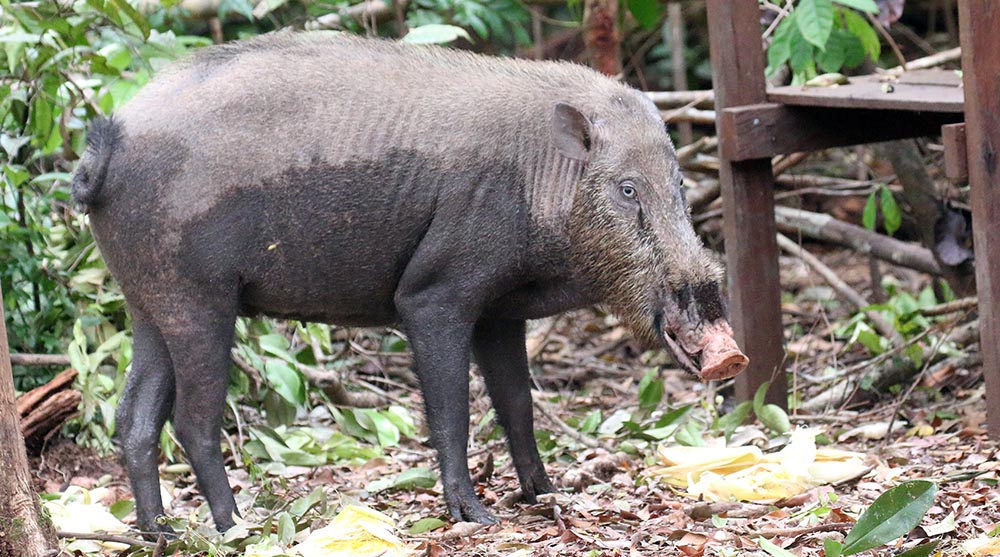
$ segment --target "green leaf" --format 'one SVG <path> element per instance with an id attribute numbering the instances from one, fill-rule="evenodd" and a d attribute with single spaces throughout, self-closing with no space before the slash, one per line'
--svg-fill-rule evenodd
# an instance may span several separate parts
<path id="1" fill-rule="evenodd" d="M 318 504 L 325 502 L 326 498 L 325 493 L 321 487 L 316 487 L 307 497 L 302 497 L 293 502 L 289 507 L 288 512 L 292 514 L 295 518 L 300 518 L 307 512 Z"/>
<path id="2" fill-rule="evenodd" d="M 883 186 L 881 188 L 881 206 L 885 228 L 887 233 L 891 236 L 898 230 L 901 225 L 901 213 L 892 193 L 888 188 Z"/>
<path id="3" fill-rule="evenodd" d="M 756 414 L 760 421 L 771 430 L 778 434 L 784 434 L 791 430 L 791 425 L 787 413 L 780 407 L 774 404 L 765 404 Z"/>
<path id="4" fill-rule="evenodd" d="M 144 39 L 148 39 L 150 34 L 150 27 L 148 22 L 142 14 L 126 0 L 108 0 L 108 4 L 113 5 L 116 9 L 125 14 L 128 18 L 134 22 L 141 32 Z"/>
<path id="5" fill-rule="evenodd" d="M 777 545 L 763 537 L 759 537 L 755 541 L 762 550 L 775 557 L 796 557 L 795 554 Z"/>
<path id="6" fill-rule="evenodd" d="M 440 519 L 431 517 L 433 518 L 426 518 L 419 520 L 410 526 L 409 533 L 412 535 L 420 534 L 437 529 L 445 525 L 447 523 Z"/>
<path id="7" fill-rule="evenodd" d="M 261 349 L 266 352 L 282 359 L 292 364 L 298 363 L 288 351 L 290 347 L 290 343 L 284 336 L 277 334 L 268 334 L 260 336 L 258 340 Z"/>
<path id="8" fill-rule="evenodd" d="M 872 61 L 879 59 L 881 52 L 881 43 L 877 32 L 866 19 L 855 12 L 841 9 L 839 12 L 842 16 L 846 25 L 847 30 L 858 38 L 861 42 L 865 52 Z"/>
<path id="9" fill-rule="evenodd" d="M 736 428 L 745 423 L 749 416 L 752 409 L 752 403 L 749 401 L 744 401 L 739 404 L 730 412 L 718 418 L 715 426 L 722 431 L 726 440 L 730 439 Z"/>
<path id="10" fill-rule="evenodd" d="M 401 40 L 404 42 L 415 44 L 440 44 L 449 43 L 461 38 L 472 41 L 471 37 L 465 29 L 453 25 L 437 24 L 425 24 L 411 29 Z"/>
<path id="11" fill-rule="evenodd" d="M 874 231 L 876 226 L 877 216 L 876 193 L 874 192 L 868 196 L 863 210 L 862 219 L 863 226 L 870 231 Z"/>
<path id="12" fill-rule="evenodd" d="M 753 401 L 753 408 L 755 413 L 759 413 L 763 409 L 765 402 L 766 395 L 769 387 L 770 382 L 765 382 L 756 390 Z"/>
<path id="13" fill-rule="evenodd" d="M 845 29 L 834 29 L 827 44 L 826 50 L 819 52 L 816 57 L 817 64 L 826 72 L 830 73 L 839 71 L 844 67 L 855 67 L 864 61 L 865 53 L 864 48 L 859 38 Z"/>
<path id="14" fill-rule="evenodd" d="M 784 63 L 788 61 L 791 55 L 791 38 L 793 34 L 798 34 L 797 26 L 794 20 L 795 11 L 780 22 L 774 32 L 773 38 L 768 49 L 768 65 L 766 71 L 768 76 L 773 75 Z"/>
<path id="15" fill-rule="evenodd" d="M 407 470 L 392 478 L 385 478 L 371 482 L 367 485 L 365 489 L 370 492 L 376 492 L 388 489 L 402 489 L 423 488 L 428 489 L 434 487 L 437 481 L 437 476 L 432 470 L 426 467 L 416 467 Z"/>
<path id="16" fill-rule="evenodd" d="M 794 83 L 801 84 L 810 79 L 816 75 L 814 47 L 809 41 L 807 41 L 799 30 L 795 29 L 789 37 L 789 44 L 790 52 L 789 63 L 795 77 Z"/>
<path id="17" fill-rule="evenodd" d="M 385 447 L 398 445 L 400 438 L 399 431 L 389 418 L 383 416 L 377 409 L 361 409 L 355 411 L 355 416 L 360 424 L 367 429 L 376 433 L 379 445 Z"/>
<path id="18" fill-rule="evenodd" d="M 799 29 L 806 40 L 820 49 L 824 49 L 833 28 L 834 20 L 834 12 L 832 0 L 802 0 L 796 9 L 797 13 L 796 19 Z"/>
<path id="19" fill-rule="evenodd" d="M 897 555 L 895 557 L 927 557 L 932 554 L 940 542 L 940 540 L 935 540 L 919 545 Z"/>
<path id="20" fill-rule="evenodd" d="M 287 546 L 291 544 L 296 533 L 296 528 L 295 523 L 289 512 L 282 512 L 278 517 L 278 526 L 277 533 L 281 544 Z"/>
<path id="21" fill-rule="evenodd" d="M 578 428 L 582 433 L 589 434 L 595 433 L 602 420 L 602 415 L 600 410 L 594 410 L 581 422 Z"/>
<path id="22" fill-rule="evenodd" d="M 124 519 L 127 515 L 133 511 L 135 507 L 135 502 L 131 499 L 122 499 L 112 504 L 109 509 L 112 515 L 113 515 L 120 520 Z"/>
<path id="23" fill-rule="evenodd" d="M 642 26 L 647 29 L 652 29 L 658 24 L 661 14 L 658 0 L 628 0 L 628 7 L 629 11 Z"/>
<path id="24" fill-rule="evenodd" d="M 305 388 L 301 377 L 297 370 L 287 363 L 282 361 L 272 359 L 268 359 L 265 363 L 264 370 L 264 375 L 275 391 L 283 398 L 290 403 L 294 405 L 302 405 L 305 401 Z"/>
<path id="25" fill-rule="evenodd" d="M 662 380 L 657 378 L 657 370 L 651 369 L 641 380 L 638 388 L 639 394 L 640 409 L 646 412 L 650 412 L 656 409 L 661 402 L 664 390 Z"/>
<path id="26" fill-rule="evenodd" d="M 825 557 L 840 557 L 842 554 L 843 546 L 839 541 L 829 538 L 825 538 L 824 541 L 824 549 Z"/>
<path id="27" fill-rule="evenodd" d="M 879 9 L 874 0 L 833 0 L 835 3 L 862 11 L 874 14 L 879 13 Z"/>
<path id="28" fill-rule="evenodd" d="M 919 524 L 922 518 L 934 503 L 937 487 L 935 483 L 924 480 L 906 481 L 879 496 L 863 514 L 844 540 L 843 555 L 850 555 L 884 545 L 906 534 Z"/>

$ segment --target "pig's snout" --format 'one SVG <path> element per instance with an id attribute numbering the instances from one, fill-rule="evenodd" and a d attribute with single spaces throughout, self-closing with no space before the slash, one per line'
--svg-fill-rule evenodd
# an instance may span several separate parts
<path id="1" fill-rule="evenodd" d="M 730 326 L 724 321 L 718 321 L 704 327 L 702 338 L 697 342 L 701 355 L 701 368 L 699 374 L 702 381 L 709 381 L 726 379 L 738 375 L 749 365 L 749 358 L 741 352 L 734 338 Z"/>

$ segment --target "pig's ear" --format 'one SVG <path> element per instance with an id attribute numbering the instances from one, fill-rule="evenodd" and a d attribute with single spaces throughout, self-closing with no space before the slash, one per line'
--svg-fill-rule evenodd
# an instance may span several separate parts
<path id="1" fill-rule="evenodd" d="M 572 159 L 585 162 L 589 159 L 591 144 L 591 122 L 578 109 L 567 104 L 560 103 L 555 106 L 553 117 L 553 140 L 554 144 L 561 154 Z"/>

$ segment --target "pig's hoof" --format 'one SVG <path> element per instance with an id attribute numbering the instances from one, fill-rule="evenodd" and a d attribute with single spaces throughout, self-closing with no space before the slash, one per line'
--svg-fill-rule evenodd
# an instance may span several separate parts
<path id="1" fill-rule="evenodd" d="M 462 522 L 474 522 L 486 525 L 498 523 L 498 519 L 484 507 L 478 499 L 473 496 L 465 498 L 456 498 L 447 502 L 450 515 L 457 521 Z"/>
<path id="2" fill-rule="evenodd" d="M 537 503 L 537 495 L 555 492 L 556 490 L 543 470 L 534 474 L 525 481 L 521 481 L 522 497 L 525 503 L 532 504 Z"/>
<path id="3" fill-rule="evenodd" d="M 142 527 L 141 537 L 148 541 L 156 542 L 162 534 L 167 540 L 173 540 L 178 537 L 177 533 L 167 524 L 158 522 L 146 527 Z"/>

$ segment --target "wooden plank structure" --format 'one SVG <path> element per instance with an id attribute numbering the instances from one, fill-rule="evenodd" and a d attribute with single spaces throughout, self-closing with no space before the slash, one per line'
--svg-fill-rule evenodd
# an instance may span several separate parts
<path id="1" fill-rule="evenodd" d="M 740 344 L 751 359 L 750 367 L 737 381 L 737 396 L 749 399 L 759 385 L 771 380 L 768 401 L 784 405 L 787 398 L 783 369 L 782 335 L 771 157 L 775 155 L 890 140 L 944 134 L 948 176 L 960 181 L 967 174 L 972 190 L 972 206 L 983 358 L 987 400 L 1000 404 L 1000 326 L 993 320 L 1000 312 L 1000 167 L 1000 48 L 1000 3 L 989 0 L 959 0 L 964 74 L 939 70 L 927 70 L 850 78 L 850 83 L 834 87 L 782 87 L 766 90 L 758 0 L 707 0 L 708 16 L 721 162 L 720 174 L 725 222 L 724 231 L 733 324 Z M 990 433 L 1000 436 L 1000 410 L 989 406 Z"/>

